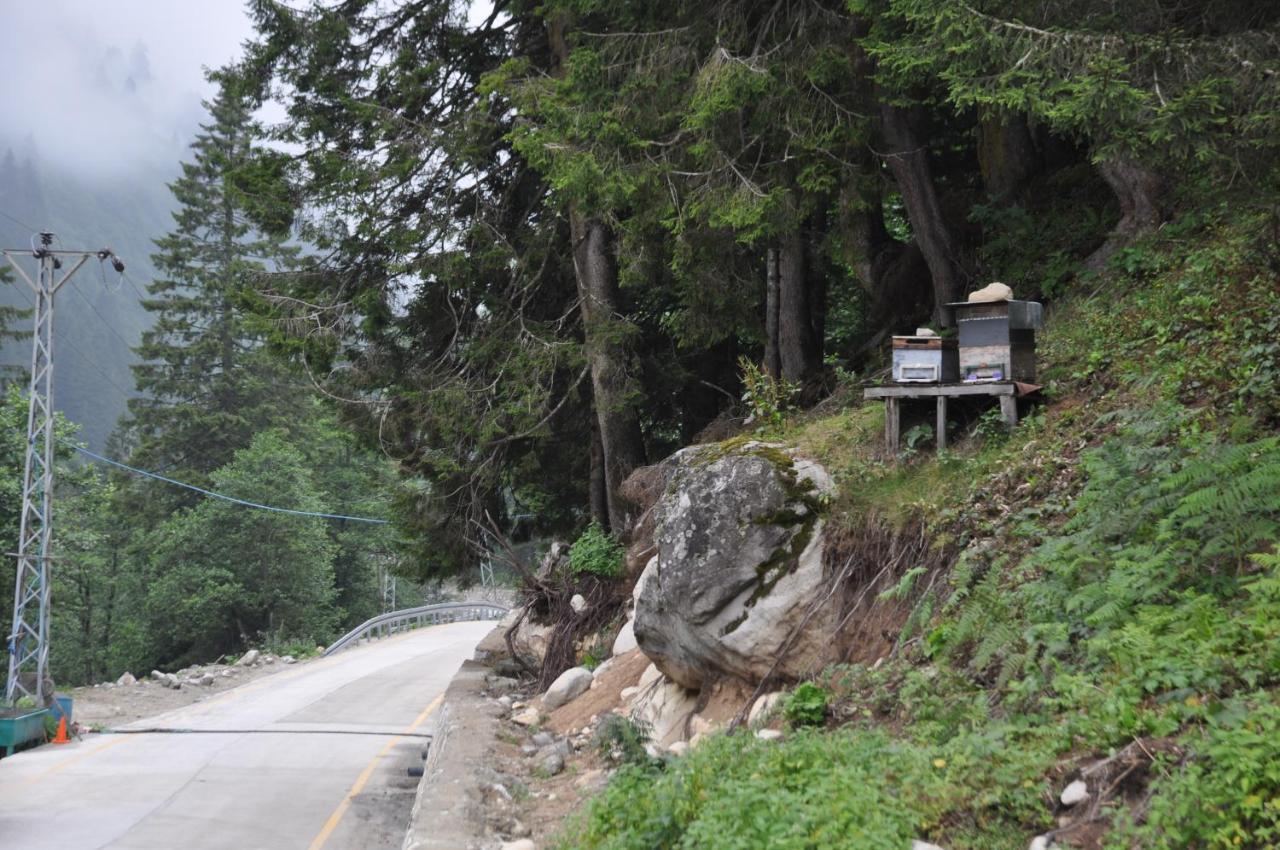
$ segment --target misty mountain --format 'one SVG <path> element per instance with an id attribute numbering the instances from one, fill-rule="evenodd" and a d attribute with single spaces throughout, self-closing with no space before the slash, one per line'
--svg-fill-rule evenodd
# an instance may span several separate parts
<path id="1" fill-rule="evenodd" d="M 82 426 L 82 435 L 93 448 L 102 448 L 135 389 L 130 364 L 136 361 L 132 350 L 151 319 L 139 301 L 155 273 L 149 256 L 155 250 L 151 241 L 171 229 L 174 202 L 166 184 L 177 174 L 177 161 L 158 163 L 144 173 L 95 181 L 44 164 L 34 151 L 6 149 L 0 154 L 0 246 L 24 249 L 33 243 L 33 229 L 52 231 L 58 237 L 55 248 L 95 250 L 110 246 L 127 265 L 125 276 L 118 275 L 109 264 L 92 259 L 60 291 L 55 301 L 54 332 L 55 371 L 54 398 L 56 408 Z M 33 303 L 29 287 L 12 271 L 8 285 L 0 285 L 0 304 L 28 307 Z M 0 364 L 29 369 L 30 339 L 7 343 L 0 348 Z M 19 260 L 34 278 L 35 259 Z"/>

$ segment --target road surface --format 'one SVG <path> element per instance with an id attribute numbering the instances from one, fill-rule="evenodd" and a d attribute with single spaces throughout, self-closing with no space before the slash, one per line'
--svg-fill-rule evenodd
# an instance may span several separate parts
<path id="1" fill-rule="evenodd" d="M 194 704 L 122 728 L 170 728 L 198 730 L 188 733 L 100 734 L 66 745 L 40 747 L 0 760 L 0 849 L 27 850 L 356 850 L 400 847 L 417 783 L 406 775 L 408 765 L 420 764 L 431 717 L 454 673 L 494 623 L 462 622 L 421 629 L 294 667 Z"/>

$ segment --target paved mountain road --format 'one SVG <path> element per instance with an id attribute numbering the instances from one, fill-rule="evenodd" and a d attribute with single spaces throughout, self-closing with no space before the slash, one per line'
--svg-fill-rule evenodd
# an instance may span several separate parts
<path id="1" fill-rule="evenodd" d="M 0 849 L 31 850 L 367 850 L 400 848 L 418 780 L 407 777 L 406 767 L 419 763 L 426 739 L 405 735 L 431 732 L 431 716 L 454 673 L 494 623 L 461 622 L 422 629 L 297 666 L 194 704 L 122 728 L 191 728 L 191 733 L 101 734 L 64 746 L 45 746 L 0 760 Z"/>

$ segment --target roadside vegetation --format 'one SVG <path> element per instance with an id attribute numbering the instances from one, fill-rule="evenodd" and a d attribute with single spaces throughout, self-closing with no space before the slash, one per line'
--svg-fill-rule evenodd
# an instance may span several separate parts
<path id="1" fill-rule="evenodd" d="M 569 831 L 565 848 L 906 846 L 917 838 L 949 848 L 1018 848 L 1056 828 L 1057 796 L 1081 765 L 1112 757 L 1132 771 L 1107 773 L 1092 793 L 1105 796 L 1079 847 L 1268 847 L 1280 834 L 1280 773 L 1274 769 L 1280 701 L 1280 561 L 1274 549 L 1280 530 L 1280 387 L 1276 325 L 1280 302 L 1266 217 L 1238 217 L 1225 207 L 1188 216 L 1125 252 L 1104 273 L 1081 284 L 1051 314 L 1041 350 L 1047 400 L 1011 433 L 979 419 L 969 437 L 938 458 L 929 447 L 892 460 L 881 451 L 882 411 L 852 400 L 834 413 L 796 414 L 761 435 L 796 443 L 835 470 L 840 488 L 830 520 L 856 530 L 872 515 L 896 528 L 922 522 L 936 545 L 959 553 L 942 575 L 910 570 L 884 596 L 911 600 L 886 657 L 831 667 L 795 689 L 781 710 L 792 731 L 783 742 L 759 741 L 746 730 L 712 739 L 678 761 L 627 768 Z M 1257 355 L 1247 364 L 1231 354 L 1243 346 Z"/>

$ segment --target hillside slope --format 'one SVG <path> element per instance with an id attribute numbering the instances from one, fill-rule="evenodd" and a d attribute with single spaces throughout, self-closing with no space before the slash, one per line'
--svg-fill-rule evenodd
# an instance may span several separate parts
<path id="1" fill-rule="evenodd" d="M 950 849 L 1040 846 L 1269 847 L 1280 840 L 1280 562 L 1274 545 L 1280 528 L 1280 266 L 1270 216 L 1224 206 L 1178 218 L 1153 237 L 1121 252 L 1102 276 L 1081 275 L 1049 315 L 1040 351 L 1046 401 L 1007 436 L 990 414 L 975 420 L 969 437 L 939 459 L 932 453 L 928 425 L 909 433 L 904 458 L 885 458 L 881 445 L 883 414 L 851 383 L 829 402 L 765 435 L 794 443 L 834 472 L 841 491 L 830 509 L 840 550 L 833 562 L 871 560 L 869 603 L 848 626 L 863 636 L 846 664 L 827 669 L 789 703 L 793 726 L 818 706 L 819 726 L 796 729 L 780 744 L 740 734 L 716 736 L 681 760 L 625 769 L 567 832 L 561 846 L 588 848 L 904 848 L 919 839 Z M 892 563 L 874 560 L 895 538 L 926 537 L 928 557 Z M 1089 795 L 1068 807 L 1060 795 L 1078 778 Z"/>

